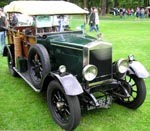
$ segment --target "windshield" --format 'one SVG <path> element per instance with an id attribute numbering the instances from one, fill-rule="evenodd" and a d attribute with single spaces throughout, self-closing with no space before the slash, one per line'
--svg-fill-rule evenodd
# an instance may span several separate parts
<path id="1" fill-rule="evenodd" d="M 83 30 L 84 28 L 84 18 L 82 16 L 78 16 L 64 15 L 55 15 L 51 16 L 45 15 L 47 16 L 36 16 L 35 19 L 36 34 L 41 33 L 48 33 L 69 31 L 78 30 Z"/>

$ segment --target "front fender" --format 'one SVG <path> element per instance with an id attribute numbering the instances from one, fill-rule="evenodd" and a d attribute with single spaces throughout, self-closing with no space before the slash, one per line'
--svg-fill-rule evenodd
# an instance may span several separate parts
<path id="1" fill-rule="evenodd" d="M 139 78 L 146 78 L 150 77 L 150 75 L 144 66 L 144 65 L 137 61 L 132 61 L 129 65 L 129 71 L 128 69 L 129 74 L 134 74 Z"/>
<path id="2" fill-rule="evenodd" d="M 59 81 L 63 87 L 66 94 L 72 96 L 78 95 L 83 93 L 83 90 L 80 84 L 76 78 L 76 76 L 75 78 L 72 74 L 64 75 L 66 76 L 61 76 L 58 74 L 52 73 L 52 75 L 54 75 Z"/>

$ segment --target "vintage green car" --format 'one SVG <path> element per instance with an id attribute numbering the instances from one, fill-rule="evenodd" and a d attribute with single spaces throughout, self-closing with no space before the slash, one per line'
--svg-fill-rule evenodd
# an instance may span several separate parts
<path id="1" fill-rule="evenodd" d="M 149 77 L 149 74 L 145 68 L 141 63 L 134 59 L 133 55 L 129 55 L 128 58 L 121 58 L 116 61 L 112 62 L 112 44 L 101 40 L 100 38 L 94 38 L 88 35 L 82 30 L 73 31 L 71 28 L 65 28 L 61 22 L 61 18 L 65 15 L 87 14 L 88 12 L 71 3 L 63 1 L 13 1 L 3 9 L 11 16 L 11 13 L 17 12 L 29 15 L 33 17 L 34 21 L 33 25 L 23 26 L 15 26 L 6 28 L 8 40 L 8 43 L 4 50 L 3 55 L 8 57 L 8 65 L 11 76 L 20 76 L 32 87 L 34 91 L 39 92 L 46 90 L 47 92 L 47 100 L 48 106 L 53 118 L 60 127 L 68 131 L 75 129 L 79 125 L 82 109 L 91 110 L 97 108 L 109 108 L 113 101 L 133 109 L 136 109 L 141 106 L 145 99 L 146 95 L 146 87 L 143 79 Z M 56 16 L 58 20 L 58 23 L 49 22 Z"/>

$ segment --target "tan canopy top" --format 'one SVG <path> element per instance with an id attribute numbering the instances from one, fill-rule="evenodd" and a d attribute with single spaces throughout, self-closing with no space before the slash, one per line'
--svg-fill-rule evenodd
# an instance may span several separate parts
<path id="1" fill-rule="evenodd" d="M 8 5 L 7 4 L 4 8 L 4 12 L 18 12 L 29 15 L 53 15 L 57 14 L 55 15 L 68 14 L 86 14 L 89 12 L 72 3 L 67 2 L 63 1 L 14 1 L 12 2 Z"/>

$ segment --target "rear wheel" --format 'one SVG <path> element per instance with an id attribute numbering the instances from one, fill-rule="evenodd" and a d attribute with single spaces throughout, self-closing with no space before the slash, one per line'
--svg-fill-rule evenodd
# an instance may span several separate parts
<path id="1" fill-rule="evenodd" d="M 54 80 L 55 81 L 50 82 L 49 86 L 48 87 L 47 94 L 47 98 L 48 106 L 53 117 L 53 118 L 58 125 L 62 128 L 68 131 L 73 130 L 79 124 L 81 113 L 79 101 L 77 96 L 70 96 L 66 95 L 62 87 L 58 82 Z"/>
<path id="2" fill-rule="evenodd" d="M 136 109 L 143 104 L 144 101 L 146 96 L 146 89 L 145 84 L 143 79 L 139 78 L 134 75 L 128 75 L 130 76 L 126 76 L 124 81 L 125 81 L 123 85 L 129 92 L 129 94 L 130 96 L 126 98 L 119 98 L 117 101 L 118 103 L 130 108 L 135 109 Z"/>
<path id="3" fill-rule="evenodd" d="M 9 52 L 8 52 L 7 56 L 8 64 L 8 68 L 11 75 L 15 77 L 19 75 L 17 73 L 13 68 L 15 65 L 15 61 Z"/>

